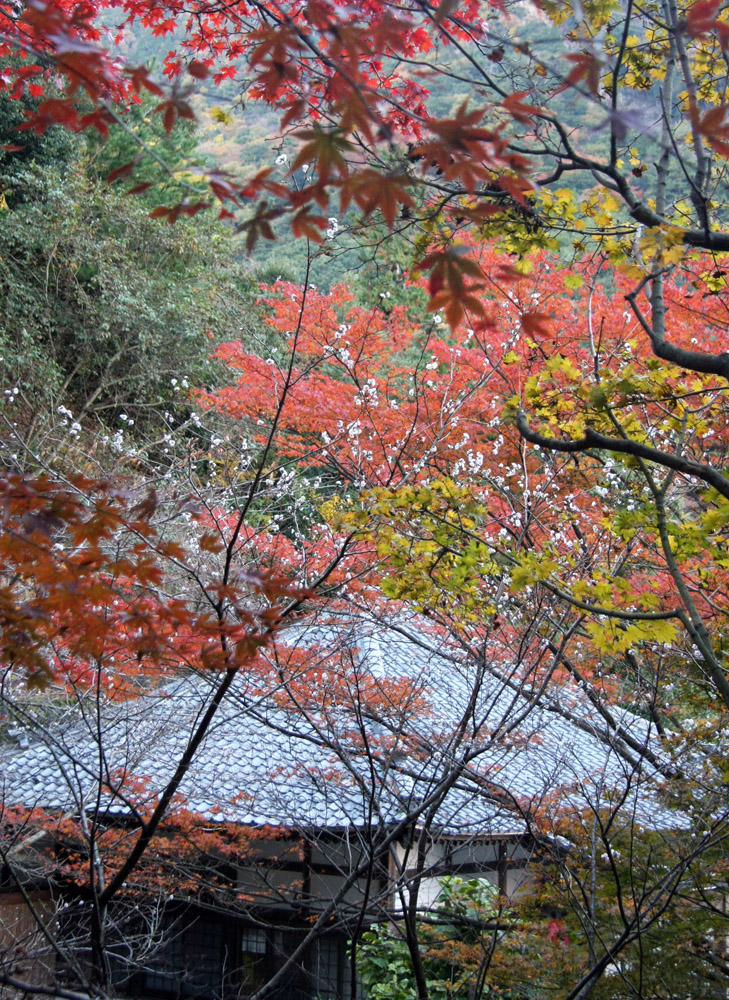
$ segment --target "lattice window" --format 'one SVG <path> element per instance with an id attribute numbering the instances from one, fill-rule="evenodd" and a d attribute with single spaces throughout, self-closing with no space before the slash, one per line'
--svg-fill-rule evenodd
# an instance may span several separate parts
<path id="1" fill-rule="evenodd" d="M 199 998 L 203 1000 L 216 1000 L 222 995 L 222 975 L 223 929 L 220 923 L 207 917 L 197 917 L 188 925 L 183 927 L 180 919 L 170 922 L 169 931 L 159 951 L 150 962 L 145 974 L 144 992 L 166 996 Z"/>

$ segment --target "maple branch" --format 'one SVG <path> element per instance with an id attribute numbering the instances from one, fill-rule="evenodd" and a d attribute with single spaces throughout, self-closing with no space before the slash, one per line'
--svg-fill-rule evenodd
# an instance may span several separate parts
<path id="1" fill-rule="evenodd" d="M 180 171 L 170 166 L 134 129 L 130 127 L 121 115 L 114 109 L 114 105 L 106 100 L 99 100 L 98 103 L 101 108 L 114 119 L 114 123 L 122 129 L 147 157 L 159 165 L 167 176 L 174 179 L 177 184 L 191 193 L 199 197 L 201 192 L 190 182 L 184 176 L 180 177 Z M 93 400 L 93 399 L 86 401 L 82 413 L 87 409 Z M 112 358 L 107 364 L 108 369 L 116 358 Z"/>
<path id="2" fill-rule="evenodd" d="M 671 125 L 670 117 L 673 100 L 674 77 L 676 65 L 676 45 L 675 34 L 671 33 L 669 37 L 669 50 L 664 80 L 660 90 L 662 116 L 661 139 L 661 152 L 656 168 L 657 173 L 655 199 L 655 205 L 656 211 L 663 215 L 666 209 L 666 196 L 672 149 L 688 183 L 691 183 L 683 158 L 678 149 Z"/>
<path id="3" fill-rule="evenodd" d="M 564 591 L 548 580 L 538 580 L 539 585 L 557 597 L 569 603 L 577 609 L 596 615 L 630 622 L 638 620 L 651 621 L 665 620 L 677 617 L 681 614 L 681 609 L 672 609 L 665 611 L 657 612 L 625 611 L 583 601 Z M 519 559 L 507 553 L 477 533 L 461 525 L 460 530 L 465 536 L 483 544 L 512 568 L 519 566 Z M 442 515 L 431 511 L 431 516 L 438 522 L 449 528 L 454 524 Z M 453 548 L 445 547 L 445 551 L 458 555 L 458 550 Z"/>
<path id="4" fill-rule="evenodd" d="M 52 985 L 44 985 L 36 983 L 29 983 L 4 972 L 0 972 L 0 983 L 13 989 L 19 991 L 19 995 L 27 994 L 45 996 L 62 1000 L 89 1000 L 90 995 L 101 999 L 105 995 L 90 987 L 90 992 L 79 992 L 71 990 L 56 984 Z"/>
<path id="5" fill-rule="evenodd" d="M 552 154 L 560 158 L 566 158 L 570 164 L 561 169 L 592 171 L 603 184 L 618 193 L 628 208 L 631 218 L 648 228 L 655 229 L 675 228 L 675 223 L 648 205 L 634 192 L 628 179 L 616 166 L 596 160 L 579 153 L 572 145 L 567 128 L 558 119 L 545 117 L 558 134 L 563 152 Z M 680 241 L 687 246 L 720 252 L 729 251 L 729 233 L 714 230 L 696 229 L 683 229 Z M 543 180 L 543 183 L 555 182 L 562 171 L 557 168 L 552 176 Z"/>
<path id="6" fill-rule="evenodd" d="M 305 31 L 295 18 L 285 12 L 280 5 L 276 5 L 276 18 L 279 24 L 286 24 L 320 62 L 346 81 L 357 96 L 367 115 L 376 126 L 382 126 L 380 118 L 371 108 L 370 103 L 365 99 L 362 87 L 340 62 L 333 59 L 324 52 L 320 48 L 312 38 L 309 32 Z M 271 16 L 271 9 L 256 0 L 252 4 L 263 16 Z M 379 89 L 378 95 L 401 110 L 405 111 L 391 96 L 384 92 L 380 95 Z M 408 111 L 408 115 L 414 119 L 422 122 L 424 120 L 412 112 Z"/>
<path id="7" fill-rule="evenodd" d="M 243 528 L 247 514 L 254 500 L 263 477 L 267 459 L 273 445 L 286 400 L 292 384 L 294 362 L 296 357 L 298 341 L 301 332 L 309 287 L 309 277 L 312 259 L 308 256 L 297 325 L 292 340 L 288 366 L 284 383 L 262 455 L 258 461 L 255 475 L 249 489 L 247 498 L 238 516 L 234 530 L 226 548 L 226 554 L 222 577 L 222 584 L 226 586 L 230 578 L 235 547 L 238 538 Z M 224 600 L 222 596 L 216 604 L 216 611 L 221 621 L 224 607 Z"/>
<path id="8" fill-rule="evenodd" d="M 463 57 L 473 66 L 477 73 L 493 91 L 503 98 L 507 97 L 509 92 L 506 91 L 497 84 L 491 75 L 486 72 L 484 66 L 475 59 L 466 47 L 462 45 L 456 36 L 445 27 L 444 18 L 438 18 L 438 10 L 426 0 L 416 0 L 418 5 L 426 16 L 448 43 L 457 49 Z"/>
<path id="9" fill-rule="evenodd" d="M 273 992 L 286 975 L 292 964 L 296 963 L 305 953 L 311 941 L 322 927 L 327 925 L 336 911 L 339 904 L 359 878 L 366 874 L 371 864 L 371 858 L 366 858 L 362 863 L 353 868 L 344 880 L 339 890 L 320 912 L 309 931 L 267 983 L 252 995 L 251 1000 L 263 1000 Z M 401 819 L 393 823 L 383 834 L 377 843 L 380 853 L 388 850 L 399 842 L 403 836 L 411 831 L 421 816 L 428 814 L 436 803 L 442 803 L 444 797 L 452 788 L 456 787 L 470 759 L 478 755 L 475 751 L 468 758 L 461 762 L 461 766 L 442 777 L 422 800 L 411 799 L 411 807 Z"/>
<path id="10" fill-rule="evenodd" d="M 62 947 L 57 938 L 50 930 L 47 922 L 43 917 L 23 882 L 22 875 L 17 871 L 8 851 L 0 845 L 0 859 L 7 868 L 17 890 L 22 897 L 24 904 L 31 916 L 37 929 L 58 958 L 69 965 L 78 976 L 81 981 L 84 977 L 76 957 L 72 951 L 68 951 Z"/>
<path id="11" fill-rule="evenodd" d="M 483 664 L 486 671 L 507 689 L 529 700 L 530 709 L 537 706 L 547 712 L 558 716 L 582 731 L 598 739 L 634 769 L 639 767 L 641 758 L 647 760 L 657 772 L 667 778 L 675 778 L 681 773 L 664 761 L 642 741 L 637 740 L 627 729 L 614 718 L 597 694 L 565 655 L 565 633 L 558 644 L 552 639 L 545 639 L 547 648 L 554 654 L 552 672 L 561 662 L 579 684 L 583 685 L 589 700 L 599 712 L 606 724 L 606 728 L 601 728 L 562 705 L 560 701 L 549 693 L 547 683 L 542 683 L 536 690 L 524 682 L 486 662 L 482 653 L 469 642 L 458 636 L 453 637 L 461 646 L 467 657 Z M 420 634 L 392 622 L 386 622 L 387 629 L 403 636 L 429 654 L 442 657 L 457 665 L 462 664 L 462 659 L 422 638 Z M 464 777 L 483 782 L 484 778 L 469 771 Z M 570 637 L 575 631 L 574 626 L 569 629 Z"/>
<path id="12" fill-rule="evenodd" d="M 621 197 L 626 204 L 633 219 L 651 229 L 675 228 L 671 221 L 648 206 L 634 194 L 626 177 L 616 168 L 611 168 L 603 164 L 595 164 L 595 169 L 602 174 L 606 174 L 615 184 Z M 729 234 L 712 230 L 686 229 L 682 233 L 681 242 L 687 246 L 721 252 L 729 251 Z"/>
<path id="13" fill-rule="evenodd" d="M 173 775 L 163 791 L 158 803 L 149 819 L 144 825 L 134 846 L 122 865 L 100 894 L 98 898 L 100 906 L 105 906 L 123 885 L 142 857 L 150 844 L 193 760 L 215 716 L 238 672 L 238 667 L 229 667 L 219 685 L 177 764 Z"/>
<path id="14" fill-rule="evenodd" d="M 641 326 L 650 339 L 653 352 L 658 357 L 678 366 L 703 374 L 713 374 L 729 380 L 729 352 L 713 354 L 676 347 L 665 339 L 666 310 L 663 286 L 663 279 L 668 267 L 645 277 L 633 291 L 625 296 Z M 650 297 L 652 320 L 652 326 L 646 319 L 637 301 L 638 296 L 649 281 L 652 285 Z"/>
<path id="15" fill-rule="evenodd" d="M 729 708 L 729 683 L 724 669 L 715 654 L 711 637 L 693 598 L 686 584 L 674 552 L 668 529 L 665 505 L 665 498 L 674 473 L 670 472 L 660 487 L 653 476 L 650 468 L 642 456 L 638 456 L 638 461 L 655 503 L 657 524 L 661 545 L 668 570 L 674 582 L 686 610 L 679 610 L 678 616 L 694 643 L 715 684 L 722 701 Z M 618 430 L 623 430 L 610 412 L 611 419 Z M 627 434 L 623 440 L 629 441 Z"/>
<path id="16" fill-rule="evenodd" d="M 685 42 L 685 32 L 679 22 L 679 15 L 676 0 L 667 0 L 666 6 L 668 11 L 668 28 L 671 36 L 675 41 L 685 85 L 688 94 L 689 116 L 694 153 L 696 160 L 696 170 L 695 177 L 691 179 L 691 191 L 690 196 L 706 239 L 711 239 L 712 233 L 706 191 L 710 180 L 711 164 L 707 156 L 698 120 L 699 96 Z"/>
<path id="17" fill-rule="evenodd" d="M 668 569 L 688 612 L 681 612 L 679 617 L 700 652 L 703 661 L 707 668 L 726 707 L 729 708 L 729 682 L 724 668 L 715 653 L 711 637 L 685 582 L 674 554 L 667 526 L 664 498 L 662 494 L 654 491 L 656 505 L 659 534 Z"/>
<path id="18" fill-rule="evenodd" d="M 524 413 L 521 409 L 517 412 L 516 424 L 520 433 L 529 443 L 551 451 L 570 453 L 574 454 L 596 449 L 631 455 L 636 457 L 702 480 L 712 487 L 725 498 L 729 500 L 729 480 L 720 472 L 707 465 L 679 457 L 633 440 L 609 437 L 587 427 L 582 438 L 574 440 L 566 440 L 544 436 L 530 428 Z"/>
<path id="19" fill-rule="evenodd" d="M 611 103 L 613 114 L 618 111 L 619 84 L 619 76 L 624 61 L 628 37 L 629 37 L 634 0 L 628 0 L 624 16 L 624 23 L 619 46 L 612 72 L 611 95 Z M 615 166 L 618 157 L 616 129 L 611 128 L 610 135 L 610 166 Z"/>
<path id="20" fill-rule="evenodd" d="M 648 745 L 645 740 L 640 741 L 618 721 L 600 696 L 594 685 L 588 680 L 570 658 L 562 653 L 561 661 L 574 680 L 582 689 L 591 703 L 604 720 L 607 727 L 606 733 L 602 733 L 592 723 L 586 723 L 567 710 L 552 704 L 543 704 L 546 710 L 555 712 L 584 731 L 594 735 L 612 747 L 634 768 L 638 767 L 640 760 L 647 760 L 663 777 L 674 778 L 682 776 L 683 772 L 662 760 Z M 557 648 L 554 640 L 548 637 L 546 641 L 550 649 L 557 653 Z M 626 752 L 626 748 L 638 754 L 638 762 Z"/>
<path id="21" fill-rule="evenodd" d="M 618 609 L 613 609 L 583 601 L 564 591 L 547 580 L 540 580 L 539 584 L 555 596 L 569 603 L 576 609 L 604 617 L 625 621 L 657 621 L 679 617 L 680 609 L 672 609 L 660 612 L 622 611 Z"/>
<path id="22" fill-rule="evenodd" d="M 711 846 L 716 847 L 726 839 L 724 835 L 711 832 L 703 837 L 698 845 L 676 864 L 660 879 L 646 889 L 640 902 L 640 906 L 623 931 L 609 946 L 604 946 L 604 953 L 566 996 L 563 1000 L 586 1000 L 596 984 L 608 968 L 628 945 L 642 936 L 648 928 L 657 922 L 669 907 L 677 891 L 681 878 L 695 860 L 701 857 Z"/>

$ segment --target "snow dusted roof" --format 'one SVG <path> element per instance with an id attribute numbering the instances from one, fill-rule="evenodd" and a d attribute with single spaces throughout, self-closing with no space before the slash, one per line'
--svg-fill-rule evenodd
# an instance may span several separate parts
<path id="1" fill-rule="evenodd" d="M 528 828 L 524 817 L 540 806 L 580 809 L 605 804 L 612 793 L 629 791 L 628 804 L 640 822 L 655 827 L 676 825 L 676 816 L 656 803 L 654 773 L 644 764 L 639 781 L 635 766 L 618 751 L 617 742 L 599 738 L 606 725 L 576 688 L 563 687 L 538 704 L 513 678 L 508 682 L 447 649 L 430 648 L 431 639 L 419 632 L 416 621 L 392 628 L 350 619 L 342 626 L 296 626 L 284 634 L 284 646 L 315 650 L 311 655 L 323 671 L 342 672 L 342 649 L 351 672 L 376 686 L 400 678 L 409 682 L 410 707 L 382 718 L 368 704 L 349 702 L 302 714 L 282 696 L 261 698 L 242 674 L 232 685 L 179 790 L 186 808 L 211 820 L 302 829 L 360 827 L 378 821 L 389 823 L 437 803 L 436 827 L 444 834 L 459 836 L 520 834 Z M 28 730 L 28 748 L 6 747 L 0 753 L 4 802 L 75 813 L 99 806 L 106 811 L 123 813 L 158 794 L 167 782 L 210 701 L 216 679 L 187 676 L 157 691 L 124 703 L 85 704 L 64 710 L 55 721 Z M 636 759 L 635 745 L 656 743 L 648 724 L 625 711 L 618 719 L 634 743 L 626 756 Z M 566 706 L 578 721 L 562 717 Z"/>

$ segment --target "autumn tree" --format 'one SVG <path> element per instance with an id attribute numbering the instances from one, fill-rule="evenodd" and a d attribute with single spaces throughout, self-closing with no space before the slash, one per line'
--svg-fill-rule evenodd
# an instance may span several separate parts
<path id="1" fill-rule="evenodd" d="M 83 988 L 99 996 L 113 996 L 119 964 L 152 956 L 160 937 L 170 884 L 191 896 L 184 865 L 199 866 L 201 856 L 245 852 L 246 832 L 220 827 L 211 840 L 187 814 L 177 795 L 212 724 L 239 674 L 255 686 L 254 654 L 269 642 L 282 622 L 317 594 L 343 555 L 335 543 L 317 551 L 318 573 L 308 576 L 302 569 L 303 555 L 265 531 L 265 494 L 276 493 L 264 479 L 269 448 L 263 447 L 247 468 L 247 485 L 238 482 L 239 507 L 223 509 L 194 477 L 172 481 L 168 462 L 156 482 L 84 479 L 72 470 L 53 472 L 31 442 L 23 442 L 17 424 L 13 431 L 35 476 L 6 472 L 3 483 L 2 713 L 11 731 L 4 741 L 3 758 L 16 757 L 15 736 L 33 741 L 32 759 L 44 745 L 51 755 L 50 783 L 41 795 L 3 794 L 3 877 L 21 895 L 31 917 L 3 923 L 1 979 L 8 989 L 44 993 L 55 978 L 54 969 L 65 969 L 71 990 Z M 203 700 L 161 776 L 151 785 L 124 760 L 119 771 L 107 767 L 106 724 L 115 732 L 114 711 L 128 715 L 169 681 L 197 673 L 210 679 Z M 97 750 L 91 765 L 81 743 L 68 761 L 70 743 L 85 736 Z M 69 895 L 85 907 L 78 920 L 63 913 Z M 125 814 L 123 823 L 108 822 L 116 801 Z M 39 901 L 32 895 L 39 889 L 63 896 Z M 65 796 L 59 806 L 51 789 L 60 783 Z"/>
<path id="2" fill-rule="evenodd" d="M 145 721 L 143 697 L 153 691 L 152 679 L 169 680 L 194 670 L 204 681 L 217 727 L 231 717 L 245 730 L 252 730 L 264 698 L 285 714 L 285 731 L 327 751 L 325 771 L 296 760 L 292 764 L 297 781 L 329 781 L 334 762 L 344 770 L 338 786 L 368 804 L 374 815 L 359 833 L 360 876 L 410 828 L 418 832 L 393 887 L 376 886 L 359 910 L 362 922 L 380 907 L 386 913 L 395 891 L 410 957 L 419 955 L 421 902 L 433 869 L 431 845 L 471 802 L 486 830 L 485 816 L 495 806 L 542 838 L 562 837 L 564 781 L 547 785 L 532 802 L 519 793 L 519 783 L 507 779 L 515 743 L 538 748 L 551 718 L 598 735 L 607 759 L 617 758 L 623 785 L 617 811 L 628 825 L 635 819 L 635 792 L 658 794 L 662 780 L 674 777 L 674 762 L 634 725 L 619 702 L 627 696 L 642 711 L 627 670 L 621 684 L 595 683 L 584 621 L 559 617 L 560 595 L 512 586 L 531 538 L 565 534 L 552 468 L 525 464 L 527 455 L 514 424 L 503 426 L 498 415 L 512 398 L 509 378 L 522 378 L 517 363 L 492 353 L 481 339 L 465 352 L 442 323 L 423 331 L 408 320 L 405 306 L 384 318 L 380 310 L 361 309 L 341 289 L 330 296 L 289 286 L 268 294 L 272 354 L 263 358 L 246 352 L 244 344 L 224 345 L 218 354 L 241 374 L 230 390 L 198 394 L 196 404 L 219 410 L 246 437 L 213 453 L 218 508 L 182 508 L 201 522 L 198 548 L 156 542 L 163 524 L 165 536 L 175 524 L 173 499 L 131 497 L 138 517 L 127 523 L 124 507 L 112 508 L 97 552 L 84 545 L 70 553 L 87 575 L 75 580 L 70 568 L 56 565 L 65 550 L 57 548 L 65 520 L 93 537 L 86 500 L 60 497 L 52 534 L 43 535 L 45 497 L 28 526 L 42 528 L 37 543 L 48 562 L 36 607 L 66 609 L 70 620 L 38 639 L 38 667 L 54 667 L 53 683 L 63 682 L 70 713 L 58 720 L 61 729 L 49 727 L 47 701 L 29 705 L 8 685 L 6 703 L 56 753 L 69 753 L 69 721 L 81 708 L 87 740 L 111 761 L 115 698 L 121 696 L 137 729 L 154 723 Z M 180 758 L 180 784 L 138 782 L 139 770 L 114 771 L 99 784 L 98 770 L 88 775 L 96 795 L 115 797 L 139 817 L 141 832 L 109 823 L 104 798 L 92 812 L 53 812 L 40 825 L 69 853 L 61 875 L 110 920 L 72 923 L 74 949 L 97 955 L 84 975 L 102 995 L 116 985 L 102 947 L 138 904 L 137 892 L 170 885 L 187 900 L 231 890 L 192 873 L 206 850 L 241 863 L 250 849 L 249 832 L 200 830 L 171 791 L 189 786 L 204 742 L 196 724 Z M 210 583 L 211 593 L 225 593 L 233 617 L 244 607 L 232 581 L 253 588 L 267 568 L 284 568 L 310 601 L 322 585 L 337 598 L 324 616 L 313 620 L 313 645 L 282 638 L 272 653 L 252 661 L 249 618 L 236 646 L 242 668 L 216 672 L 230 629 L 211 615 L 187 618 L 205 597 L 205 579 L 219 580 L 230 558 L 234 575 L 227 587 Z M 427 656 L 415 674 L 383 677 L 352 659 L 359 640 L 342 644 L 337 635 L 354 613 L 397 614 L 395 628 L 409 606 L 427 615 L 412 622 L 408 642 L 417 642 Z M 162 562 L 171 564 L 164 576 L 153 563 L 144 572 L 150 580 L 148 627 L 133 616 L 131 644 L 122 630 L 132 598 L 141 616 L 139 582 L 144 575 L 134 562 L 119 568 L 104 550 L 126 553 L 123 536 L 142 536 Z M 600 469 L 575 469 L 570 488 L 581 491 L 573 512 L 586 543 L 599 553 L 604 510 L 591 507 Z M 562 275 L 543 258 L 524 284 L 514 282 L 525 302 L 551 295 L 560 301 Z M 149 931 L 126 932 L 124 954 L 154 968 L 155 909 Z M 567 784 L 580 783 L 588 818 L 600 816 L 599 777 L 569 770 Z M 444 655 L 463 687 L 461 702 L 445 696 L 443 669 L 436 676 L 428 666 Z M 26 845 L 31 819 L 7 815 L 13 832 L 8 857 L 15 862 Z M 628 913 L 624 947 L 631 945 L 652 914 L 645 906 Z M 36 588 L 38 582 L 22 560 L 27 546 L 24 536 L 13 551 L 22 575 L 15 585 Z M 296 498 L 288 468 L 293 459 L 309 487 Z M 522 300 L 515 300 L 502 314 L 499 337 L 513 325 Z M 591 680 L 589 715 L 570 682 Z M 394 799 L 404 811 L 394 828 L 383 820 Z M 428 996 L 427 972 L 415 964 L 419 995 Z M 684 874 L 691 853 L 677 850 L 676 875 Z M 311 928 L 311 941 L 332 914 L 321 910 Z M 27 484 L 20 490 L 18 515 L 25 527 Z M 661 902 L 672 898 L 673 885 L 656 886 Z M 47 665 L 45 649 L 57 646 L 60 662 Z M 301 606 L 295 594 L 274 619 Z M 548 933 L 549 921 L 540 920 L 532 941 Z M 99 591 L 99 579 L 112 574 L 112 589 Z M 712 832 L 712 845 L 721 846 L 722 823 Z M 145 555 L 146 545 L 133 545 L 134 559 Z M 494 418 L 484 420 L 484 405 L 493 406 Z M 440 710 L 444 696 L 455 719 Z M 519 478 L 530 475 L 530 496 Z M 262 986 L 273 991 L 284 975 Z M 494 507 L 484 531 L 484 508 Z M 624 575 L 637 584 L 631 563 Z M 301 960 L 301 950 L 290 955 L 291 964 Z"/>
<path id="3" fill-rule="evenodd" d="M 105 131 L 116 117 L 113 94 L 147 91 L 155 95 L 165 128 L 190 115 L 189 92 L 194 80 L 246 79 L 250 95 L 275 107 L 299 144 L 291 162 L 294 175 L 307 166 L 305 184 L 283 185 L 266 171 L 245 179 L 211 174 L 209 186 L 226 213 L 242 210 L 249 246 L 273 235 L 272 223 L 287 217 L 294 235 L 321 243 L 333 214 L 373 218 L 411 241 L 413 269 L 425 275 L 433 324 L 442 316 L 454 332 L 382 388 L 371 347 L 390 341 L 359 317 L 361 356 L 332 342 L 342 320 L 331 310 L 320 333 L 337 379 L 318 364 L 305 372 L 321 379 L 347 409 L 324 430 L 344 450 L 333 449 L 334 531 L 355 532 L 381 549 L 380 585 L 387 596 L 431 612 L 478 658 L 508 665 L 505 648 L 525 649 L 540 690 L 554 675 L 539 665 L 553 660 L 585 689 L 607 731 L 642 761 L 651 750 L 633 746 L 615 722 L 614 708 L 627 702 L 649 718 L 666 745 L 689 746 L 700 762 L 669 776 L 677 798 L 714 817 L 729 691 L 725 669 L 725 607 L 724 300 L 726 107 L 725 80 L 726 16 L 718 0 L 699 0 L 683 7 L 667 2 L 644 8 L 589 5 L 576 11 L 553 3 L 535 15 L 561 38 L 548 52 L 478 4 L 369 5 L 354 12 L 332 3 L 254 5 L 230 9 L 128 3 L 124 12 L 162 34 L 179 30 L 181 40 L 165 64 L 172 81 L 166 89 L 141 68 L 124 74 L 101 45 L 93 9 L 37 4 L 8 16 L 4 45 L 32 58 L 5 73 L 13 87 L 39 87 L 49 68 L 69 81 L 67 94 L 45 97 L 26 124 L 40 134 L 51 124 Z M 305 386 L 296 341 L 289 365 L 272 357 L 251 361 L 236 347 L 228 356 L 276 392 L 274 408 L 253 389 L 277 428 L 287 424 L 282 404 Z M 584 996 L 651 917 L 640 906 L 620 915 L 624 930 L 605 940 L 570 995 Z M 448 392 L 429 372 L 442 369 L 456 380 L 473 363 L 487 388 L 466 430 L 455 432 Z M 322 429 L 302 413 L 299 428 L 292 413 L 281 452 L 312 468 Z M 551 267 L 571 267 L 564 284 L 550 294 L 530 285 L 528 251 L 536 246 L 563 254 Z M 470 97 L 448 115 L 428 113 L 428 76 L 465 79 Z M 503 444 L 492 434 L 482 462 L 504 466 L 483 489 L 478 453 L 462 438 L 493 421 L 506 427 Z M 353 416 L 372 407 L 373 380 L 378 397 L 394 402 L 387 428 Z M 153 210 L 170 222 L 203 210 L 204 198 L 191 197 Z M 477 482 L 460 484 L 448 464 L 452 452 Z M 360 360 L 371 366 L 355 391 L 342 392 Z M 259 417 L 239 398 L 240 414 L 254 431 Z M 500 262 L 483 246 L 487 234 L 498 240 Z M 645 904 L 656 919 L 661 905 L 648 896 Z M 134 186 L 134 161 L 120 168 Z M 579 196 L 565 182 L 580 177 Z"/>
<path id="4" fill-rule="evenodd" d="M 715 959 L 712 924 L 716 900 L 704 908 L 706 886 L 722 884 L 725 817 L 722 802 L 723 708 L 713 694 L 709 666 L 683 629 L 690 617 L 675 590 L 675 572 L 693 581 L 689 594 L 720 647 L 725 623 L 720 547 L 688 542 L 707 517 L 721 534 L 720 519 L 670 480 L 665 484 L 671 516 L 681 519 L 682 545 L 673 564 L 667 562 L 650 473 L 598 451 L 580 459 L 528 448 L 520 432 L 517 405 L 521 394 L 538 412 L 583 420 L 587 406 L 604 413 L 602 359 L 621 359 L 622 418 L 651 442 L 681 426 L 672 408 L 685 406 L 677 387 L 681 372 L 658 368 L 622 298 L 621 284 L 604 282 L 602 261 L 587 260 L 566 275 L 558 259 L 544 253 L 513 268 L 493 248 L 474 247 L 489 281 L 481 296 L 491 323 L 459 340 L 437 316 L 423 330 L 402 306 L 388 312 L 357 306 L 343 287 L 327 295 L 311 292 L 295 340 L 298 361 L 292 389 L 295 405 L 282 419 L 279 455 L 309 468 L 314 495 L 326 491 L 318 510 L 336 530 L 357 532 L 376 551 L 377 563 L 353 561 L 345 593 L 352 604 L 384 617 L 404 604 L 453 637 L 470 661 L 479 663 L 504 687 L 528 692 L 549 711 L 582 726 L 580 702 L 565 697 L 561 684 L 568 679 L 584 692 L 595 714 L 590 724 L 640 786 L 642 769 L 658 768 L 679 829 L 690 814 L 703 832 L 698 840 L 668 833 L 655 844 L 632 810 L 632 795 L 614 800 L 595 791 L 579 842 L 583 860 L 551 852 L 568 885 L 580 879 L 585 893 L 562 896 L 560 906 L 588 907 L 579 918 L 591 944 L 581 941 L 585 980 L 575 990 L 591 988 L 620 952 L 649 941 L 652 926 L 684 926 L 673 901 L 680 890 L 706 918 L 708 929 L 687 952 L 696 969 Z M 199 402 L 241 423 L 246 435 L 253 435 L 284 377 L 278 348 L 262 359 L 239 343 L 222 345 L 218 353 L 238 377 L 231 388 L 199 394 Z M 673 308 L 684 317 L 684 342 L 710 335 L 711 319 L 692 308 L 697 287 L 678 283 L 666 289 Z M 573 817 L 561 825 L 558 796 L 550 809 L 532 819 L 532 831 L 559 845 L 578 832 Z M 297 295 L 283 284 L 268 298 L 271 325 L 283 334 L 293 326 Z M 697 415 L 712 412 L 711 441 L 722 439 L 716 386 L 696 379 L 692 386 Z M 636 735 L 620 720 L 627 706 L 650 723 L 651 738 Z M 536 301 L 544 311 L 543 327 L 524 337 L 522 319 Z M 625 957 L 630 976 L 672 974 Z M 630 895 L 631 905 L 615 910 L 609 894 Z M 609 866 L 614 853 L 631 857 L 633 866 Z M 604 896 L 589 888 L 589 878 L 602 880 Z M 716 588 L 709 593 L 702 585 L 710 573 Z M 584 317 L 593 336 L 580 337 Z"/>

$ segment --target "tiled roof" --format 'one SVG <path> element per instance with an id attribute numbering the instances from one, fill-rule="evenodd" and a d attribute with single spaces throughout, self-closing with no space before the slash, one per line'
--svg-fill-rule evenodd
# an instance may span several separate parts
<path id="1" fill-rule="evenodd" d="M 407 725 L 408 740 L 394 734 L 394 721 L 359 717 L 350 704 L 324 718 L 288 710 L 277 700 L 255 698 L 242 675 L 232 686 L 180 789 L 187 808 L 212 820 L 302 828 L 362 827 L 377 819 L 392 823 L 421 804 L 442 799 L 435 824 L 446 834 L 490 835 L 522 832 L 526 825 L 520 813 L 557 796 L 563 805 L 578 808 L 605 800 L 611 791 L 631 789 L 630 803 L 639 821 L 655 827 L 676 824 L 675 816 L 657 806 L 650 772 L 641 782 L 613 746 L 596 735 L 605 726 L 580 692 L 568 686 L 550 694 L 550 701 L 536 706 L 514 680 L 508 685 L 455 652 L 432 648 L 414 622 L 392 628 L 350 620 L 343 627 L 297 627 L 286 632 L 285 641 L 300 648 L 318 644 L 324 668 L 327 664 L 324 646 L 348 647 L 353 670 L 376 680 L 408 678 L 419 696 Z M 98 794 L 104 810 L 125 812 L 129 801 L 154 796 L 168 781 L 213 692 L 210 679 L 188 675 L 158 691 L 127 703 L 104 702 L 97 715 L 92 706 L 62 713 L 60 720 L 29 731 L 27 749 L 6 745 L 0 754 L 4 801 L 76 813 L 95 806 Z M 645 722 L 625 711 L 619 720 L 638 742 L 653 742 L 654 736 Z M 374 751 L 368 758 L 352 730 L 356 720 Z M 579 725 L 560 716 L 559 707 L 568 706 L 578 717 Z M 453 733 L 465 717 L 463 737 L 457 742 Z M 99 793 L 99 774 L 108 788 Z M 455 772 L 466 756 L 469 764 Z"/>

